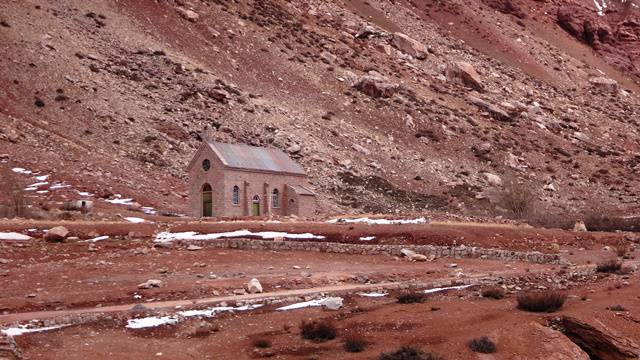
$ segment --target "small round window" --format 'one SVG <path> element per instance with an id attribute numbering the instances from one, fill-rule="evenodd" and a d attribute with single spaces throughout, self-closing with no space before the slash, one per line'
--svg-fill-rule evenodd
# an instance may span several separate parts
<path id="1" fill-rule="evenodd" d="M 206 159 L 202 162 L 202 167 L 204 171 L 208 171 L 210 169 L 211 165 L 210 160 Z"/>

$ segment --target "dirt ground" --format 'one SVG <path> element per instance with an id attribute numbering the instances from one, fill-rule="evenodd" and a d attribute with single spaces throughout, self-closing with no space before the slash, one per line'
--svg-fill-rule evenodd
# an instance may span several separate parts
<path id="1" fill-rule="evenodd" d="M 0 231 L 22 231 L 35 237 L 28 241 L 0 241 L 0 326 L 67 317 L 83 313 L 100 314 L 97 320 L 42 333 L 32 333 L 14 337 L 25 359 L 188 358 L 220 359 L 269 357 L 281 359 L 377 359 L 378 353 L 411 343 L 450 359 L 474 358 L 466 344 L 472 337 L 487 335 L 499 345 L 495 359 L 541 359 L 557 353 L 570 354 L 557 359 L 580 359 L 585 352 L 566 336 L 547 325 L 552 317 L 570 316 L 595 325 L 634 348 L 639 328 L 633 312 L 639 307 L 637 274 L 611 275 L 594 273 L 595 264 L 617 257 L 617 248 L 626 248 L 625 266 L 637 267 L 635 245 L 628 234 L 582 233 L 500 224 L 439 223 L 411 225 L 383 225 L 240 221 L 214 222 L 158 221 L 152 223 L 98 222 L 7 222 L 0 224 Z M 442 258 L 426 262 L 412 262 L 399 257 L 307 252 L 222 249 L 207 246 L 207 242 L 186 241 L 158 247 L 152 234 L 162 231 L 226 232 L 239 229 L 284 231 L 292 233 L 309 232 L 327 237 L 327 241 L 356 242 L 360 236 L 377 236 L 373 243 L 406 244 L 473 245 L 504 249 L 558 252 L 568 264 L 555 265 L 467 258 Z M 174 324 L 138 330 L 125 329 L 127 319 L 143 315 L 130 311 L 137 304 L 145 305 L 145 315 L 171 315 L 176 308 L 208 308 L 224 301 L 231 306 L 254 302 L 267 304 L 251 311 L 220 314 L 213 318 L 191 319 Z M 520 291 L 558 289 L 569 295 L 564 310 L 552 315 L 538 315 L 516 310 L 515 298 Z M 279 312 L 269 299 L 287 303 L 312 299 L 319 294 L 344 296 L 344 305 L 338 312 L 317 308 Z M 320 343 L 300 339 L 298 326 L 302 320 L 331 319 L 338 328 L 338 339 Z M 465 283 L 481 284 L 465 289 L 432 294 L 424 304 L 397 305 L 395 295 L 402 291 L 429 288 L 428 284 L 459 285 Z M 62 224 L 71 229 L 71 237 L 62 243 L 47 243 L 40 239 L 45 229 Z M 369 344 L 364 352 L 354 354 L 343 351 L 344 338 L 353 333 L 363 335 Z M 495 283 L 507 291 L 507 299 L 491 300 L 479 297 L 481 288 Z M 249 280 L 257 277 L 263 286 L 264 294 L 243 294 Z M 159 287 L 141 290 L 138 285 L 151 279 L 162 280 Z M 386 297 L 366 298 L 356 294 L 375 291 L 390 292 Z M 254 348 L 253 341 L 266 338 L 272 345 L 268 348 Z M 628 310 L 618 315 L 605 307 L 619 304 Z M 84 239 L 109 234 L 108 240 L 91 242 Z M 188 250 L 189 245 L 200 245 L 196 250 Z"/>

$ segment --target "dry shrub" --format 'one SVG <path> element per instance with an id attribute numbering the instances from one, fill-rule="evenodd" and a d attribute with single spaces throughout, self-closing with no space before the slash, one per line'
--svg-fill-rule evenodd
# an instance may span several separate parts
<path id="1" fill-rule="evenodd" d="M 508 211 L 510 216 L 517 219 L 523 219 L 533 214 L 534 210 L 534 205 L 536 197 L 534 193 L 531 191 L 531 187 L 524 184 L 519 183 L 515 180 L 508 180 L 505 181 L 497 200 L 498 205 Z"/>
<path id="2" fill-rule="evenodd" d="M 378 360 L 443 360 L 442 357 L 434 353 L 428 353 L 423 351 L 416 347 L 410 346 L 404 346 L 393 352 L 387 353 L 381 353 Z"/>
<path id="3" fill-rule="evenodd" d="M 610 259 L 597 264 L 596 268 L 597 272 L 606 273 L 615 273 L 619 272 L 622 268 L 622 262 L 616 259 Z"/>
<path id="4" fill-rule="evenodd" d="M 626 258 L 630 257 L 628 256 L 629 250 L 629 246 L 625 245 L 619 245 L 614 248 L 614 249 L 618 257 Z"/>
<path id="5" fill-rule="evenodd" d="M 366 340 L 361 335 L 353 334 L 348 336 L 347 336 L 344 342 L 343 347 L 345 351 L 353 353 L 361 352 L 365 349 L 368 344 Z"/>
<path id="6" fill-rule="evenodd" d="M 490 287 L 483 289 L 482 289 L 481 293 L 482 297 L 488 298 L 499 299 L 503 299 L 505 295 L 505 292 L 503 288 L 496 286 L 492 287 Z"/>
<path id="7" fill-rule="evenodd" d="M 398 303 L 404 304 L 421 303 L 425 302 L 426 298 L 425 294 L 416 292 L 404 292 L 400 294 L 399 294 L 397 298 Z"/>
<path id="8" fill-rule="evenodd" d="M 261 338 L 253 341 L 253 343 L 254 347 L 261 348 L 270 348 L 272 345 L 270 340 L 262 338 Z"/>
<path id="9" fill-rule="evenodd" d="M 329 321 L 325 320 L 318 320 L 310 322 L 303 321 L 300 325 L 301 335 L 304 339 L 322 342 L 334 339 L 337 335 L 337 330 L 334 324 Z"/>
<path id="10" fill-rule="evenodd" d="M 490 340 L 487 336 L 481 336 L 483 337 L 473 339 L 469 341 L 468 345 L 470 349 L 474 352 L 488 354 L 496 352 L 496 346 L 494 342 Z"/>
<path id="11" fill-rule="evenodd" d="M 628 310 L 621 305 L 617 304 L 618 305 L 615 305 L 608 307 L 608 310 L 616 312 L 625 312 Z"/>
<path id="12" fill-rule="evenodd" d="M 562 307 L 566 299 L 566 295 L 553 291 L 545 291 L 541 292 L 535 292 L 522 293 L 517 296 L 518 309 L 533 312 L 554 312 Z"/>
<path id="13" fill-rule="evenodd" d="M 28 218 L 32 217 L 30 206 L 29 202 L 25 195 L 24 189 L 24 184 L 20 183 L 12 172 L 10 174 L 2 176 L 0 180 L 0 192 L 4 192 L 7 198 L 5 205 L 0 204 L 0 218 Z"/>

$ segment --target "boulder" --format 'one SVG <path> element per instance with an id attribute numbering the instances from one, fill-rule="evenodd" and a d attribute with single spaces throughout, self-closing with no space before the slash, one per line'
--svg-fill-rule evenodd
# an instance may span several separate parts
<path id="1" fill-rule="evenodd" d="M 394 95 L 398 89 L 398 85 L 390 82 L 386 79 L 380 76 L 370 75 L 365 75 L 359 79 L 359 81 L 353 86 L 358 90 L 372 97 L 377 98 L 388 98 Z"/>
<path id="2" fill-rule="evenodd" d="M 491 185 L 497 187 L 499 187 L 503 185 L 503 182 L 500 176 L 490 173 L 485 173 L 483 174 L 487 182 Z"/>
<path id="3" fill-rule="evenodd" d="M 341 308 L 343 304 L 343 298 L 339 297 L 329 297 L 320 301 L 320 304 L 328 309 L 333 310 L 337 310 Z"/>
<path id="4" fill-rule="evenodd" d="M 254 278 L 248 282 L 247 287 L 248 292 L 253 294 L 256 293 L 262 293 L 263 291 L 262 285 L 261 284 L 258 279 Z"/>
<path id="5" fill-rule="evenodd" d="M 199 18 L 199 14 L 191 10 L 180 7 L 177 7 L 177 12 L 185 19 L 191 22 L 196 22 Z"/>
<path id="6" fill-rule="evenodd" d="M 428 259 L 425 255 L 419 254 L 411 250 L 407 249 L 401 249 L 400 252 L 411 261 L 427 261 Z"/>
<path id="7" fill-rule="evenodd" d="M 447 79 L 451 82 L 457 83 L 480 92 L 484 92 L 485 88 L 480 75 L 479 75 L 475 69 L 471 64 L 464 62 L 455 62 L 447 65 L 445 72 Z"/>
<path id="8" fill-rule="evenodd" d="M 67 237 L 69 233 L 68 229 L 62 226 L 58 226 L 51 229 L 45 234 L 44 239 L 45 241 L 50 242 L 63 242 Z"/>
<path id="9" fill-rule="evenodd" d="M 162 281 L 160 280 L 154 279 L 150 279 L 145 282 L 138 285 L 138 288 L 141 289 L 148 289 L 156 287 L 160 287 L 162 285 Z"/>
<path id="10" fill-rule="evenodd" d="M 618 86 L 618 82 L 612 79 L 607 78 L 603 77 L 596 77 L 589 79 L 589 82 L 593 88 L 607 92 L 611 92 L 614 93 L 618 92 L 619 87 Z"/>
<path id="11" fill-rule="evenodd" d="M 426 59 L 428 53 L 428 49 L 421 43 L 417 41 L 402 33 L 397 32 L 393 34 L 392 45 L 400 51 L 417 59 L 421 60 Z"/>
<path id="12" fill-rule="evenodd" d="M 473 104 L 485 111 L 489 113 L 493 118 L 497 120 L 506 122 L 510 122 L 514 120 L 512 116 L 505 111 L 499 107 L 493 104 L 487 102 L 472 95 L 470 95 L 466 98 Z"/>

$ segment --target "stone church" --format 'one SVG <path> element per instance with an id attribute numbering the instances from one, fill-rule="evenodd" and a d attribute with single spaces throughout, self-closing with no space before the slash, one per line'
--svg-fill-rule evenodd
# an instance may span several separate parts
<path id="1" fill-rule="evenodd" d="M 192 216 L 197 217 L 225 216 L 223 217 L 242 216 L 292 215 L 303 217 L 312 217 L 315 213 L 316 201 L 314 193 L 309 190 L 307 176 L 303 168 L 282 151 L 278 149 L 215 142 L 205 140 L 195 154 L 188 166 L 189 180 L 189 204 Z"/>

